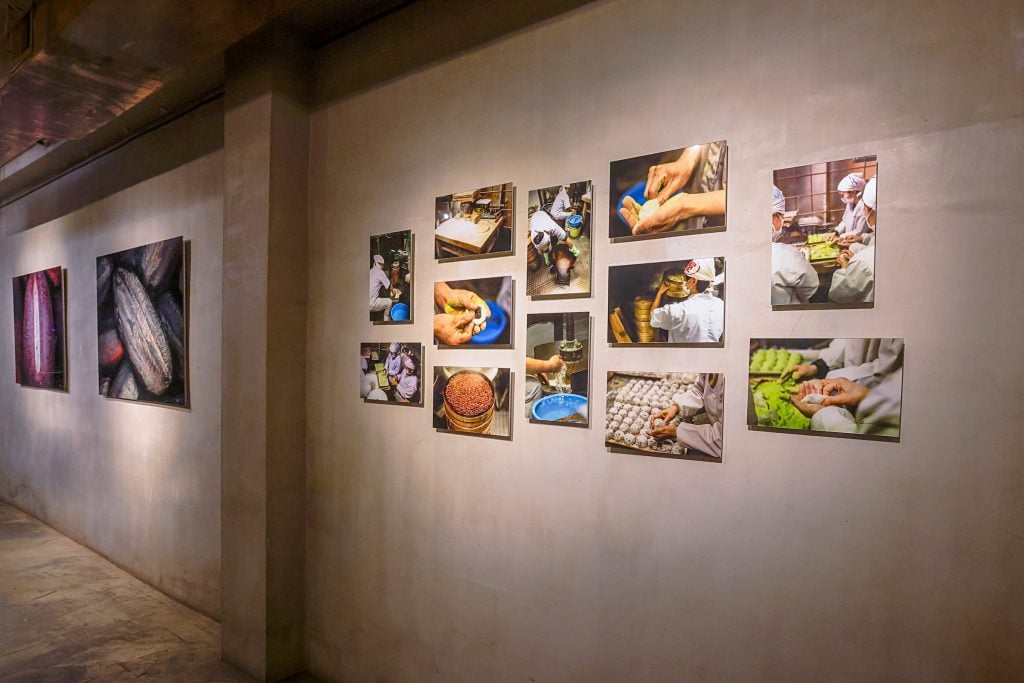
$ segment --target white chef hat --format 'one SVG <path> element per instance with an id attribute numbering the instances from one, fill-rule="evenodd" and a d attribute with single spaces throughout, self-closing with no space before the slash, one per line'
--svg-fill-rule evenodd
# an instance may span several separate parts
<path id="1" fill-rule="evenodd" d="M 377 265 L 383 265 L 385 261 L 383 257 L 379 254 L 375 254 L 373 257 L 373 262 Z"/>
<path id="2" fill-rule="evenodd" d="M 700 281 L 701 280 L 711 282 L 715 282 L 715 267 L 713 258 L 692 259 L 684 269 L 684 275 L 688 278 L 692 277 Z"/>
<path id="3" fill-rule="evenodd" d="M 772 210 L 772 214 L 780 214 L 785 213 L 785 197 L 782 191 L 778 187 L 773 185 Z"/>
<path id="4" fill-rule="evenodd" d="M 411 371 L 415 369 L 415 363 L 411 355 L 404 358 L 404 364 L 405 368 Z"/>
<path id="5" fill-rule="evenodd" d="M 838 185 L 838 191 L 860 191 L 864 189 L 866 182 L 862 173 L 856 172 L 858 173 L 850 173 L 841 180 Z"/>
<path id="6" fill-rule="evenodd" d="M 866 206 L 872 210 L 876 210 L 877 177 L 872 177 L 866 184 L 863 191 L 863 201 Z"/>
<path id="7" fill-rule="evenodd" d="M 533 238 L 533 244 L 539 251 L 544 252 L 548 250 L 550 246 L 550 237 L 547 232 L 535 232 Z"/>
<path id="8" fill-rule="evenodd" d="M 400 344 L 397 342 L 391 342 L 389 346 L 389 349 L 391 353 L 397 353 L 400 349 Z"/>

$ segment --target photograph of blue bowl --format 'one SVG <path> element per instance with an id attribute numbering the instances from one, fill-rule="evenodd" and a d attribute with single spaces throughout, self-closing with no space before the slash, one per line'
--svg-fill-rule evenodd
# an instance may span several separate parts
<path id="1" fill-rule="evenodd" d="M 495 301 L 490 300 L 486 301 L 492 315 L 486 320 L 486 328 L 478 334 L 472 337 L 470 343 L 474 344 L 483 345 L 494 344 L 498 343 L 508 324 L 508 318 L 506 313 Z"/>
<path id="2" fill-rule="evenodd" d="M 403 303 L 395 303 L 391 310 L 391 319 L 394 321 L 405 321 L 409 320 L 409 309 L 407 304 Z"/>
<path id="3" fill-rule="evenodd" d="M 552 394 L 537 401 L 533 404 L 531 414 L 535 420 L 546 421 L 557 421 L 577 413 L 581 409 L 587 406 L 588 401 L 586 397 L 576 394 Z"/>

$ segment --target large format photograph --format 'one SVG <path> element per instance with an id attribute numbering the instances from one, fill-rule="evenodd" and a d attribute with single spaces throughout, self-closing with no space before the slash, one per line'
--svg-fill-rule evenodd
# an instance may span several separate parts
<path id="1" fill-rule="evenodd" d="M 504 256 L 513 254 L 514 213 L 513 209 L 514 189 L 511 182 L 438 197 L 435 202 L 435 258 L 441 261 L 467 260 L 492 256 Z"/>
<path id="2" fill-rule="evenodd" d="M 586 181 L 529 191 L 528 201 L 529 231 L 526 244 L 527 262 L 527 295 L 535 299 L 577 298 L 589 296 L 591 291 L 592 207 L 592 182 Z"/>
<path id="3" fill-rule="evenodd" d="M 65 294 L 63 268 L 55 267 L 13 278 L 14 341 L 16 382 L 21 385 L 39 388 L 66 390 L 66 377 Z"/>
<path id="4" fill-rule="evenodd" d="M 188 405 L 187 374 L 186 281 L 184 239 L 177 237 L 97 258 L 99 392 L 102 396 L 182 407 Z"/>
<path id="5" fill-rule="evenodd" d="M 903 338 L 835 338 L 831 339 L 752 339 L 750 345 L 749 367 L 748 426 L 752 428 L 793 431 L 826 435 L 840 435 L 899 441 L 900 433 L 904 346 Z"/>
<path id="6" fill-rule="evenodd" d="M 589 403 L 590 315 L 585 312 L 565 312 L 527 315 L 526 384 L 525 400 L 527 417 L 530 421 L 564 425 L 587 426 L 589 422 Z"/>
<path id="7" fill-rule="evenodd" d="M 614 241 L 720 231 L 726 228 L 726 190 L 728 170 L 728 146 L 724 140 L 616 161 L 611 163 L 609 202 L 609 236 Z"/>
<path id="8" fill-rule="evenodd" d="M 508 368 L 435 366 L 433 388 L 433 426 L 438 431 L 506 439 L 511 439 L 510 403 L 512 395 L 512 374 Z"/>
<path id="9" fill-rule="evenodd" d="M 779 170 L 775 171 L 772 206 L 772 262 L 771 301 L 774 309 L 819 307 L 826 308 L 872 307 L 874 300 L 875 239 L 877 208 L 877 159 L 873 155 Z"/>
<path id="10" fill-rule="evenodd" d="M 723 345 L 725 322 L 725 258 L 699 258 L 610 267 L 608 283 L 608 326 L 607 341 L 614 345 L 696 345 L 719 346 Z"/>
<path id="11" fill-rule="evenodd" d="M 413 321 L 413 265 L 414 255 L 412 230 L 370 236 L 369 306 L 370 321 L 376 324 L 409 323 Z"/>
<path id="12" fill-rule="evenodd" d="M 513 310 L 513 282 L 511 276 L 503 276 L 434 283 L 433 293 L 434 301 L 434 342 L 441 348 L 465 346 L 472 348 L 512 348 Z"/>
<path id="13" fill-rule="evenodd" d="M 422 344 L 392 341 L 380 343 L 374 342 L 365 342 L 360 344 L 360 397 L 369 402 L 375 402 L 422 406 L 423 402 L 421 382 L 423 351 Z"/>
<path id="14" fill-rule="evenodd" d="M 605 442 L 607 447 L 648 455 L 717 462 L 722 459 L 725 380 L 723 373 L 667 373 L 616 371 L 607 374 Z"/>

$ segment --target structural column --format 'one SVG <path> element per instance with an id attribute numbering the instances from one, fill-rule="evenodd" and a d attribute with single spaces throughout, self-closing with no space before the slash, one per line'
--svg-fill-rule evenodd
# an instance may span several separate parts
<path id="1" fill-rule="evenodd" d="M 279 30 L 254 34 L 227 53 L 224 134 L 225 179 L 223 265 L 222 482 L 222 651 L 224 659 L 262 680 L 279 680 L 304 669 L 305 461 L 305 381 L 309 119 L 306 94 L 310 79 L 312 56 L 297 38 Z"/>

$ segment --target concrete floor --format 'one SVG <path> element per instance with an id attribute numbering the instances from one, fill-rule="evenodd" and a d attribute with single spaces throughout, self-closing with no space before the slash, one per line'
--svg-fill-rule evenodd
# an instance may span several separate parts
<path id="1" fill-rule="evenodd" d="M 237 682 L 254 680 L 219 660 L 220 624 L 177 603 L 87 549 L 18 510 L 0 502 L 0 680 L 6 683 L 54 681 L 100 681 L 142 678 L 158 681 Z"/>

